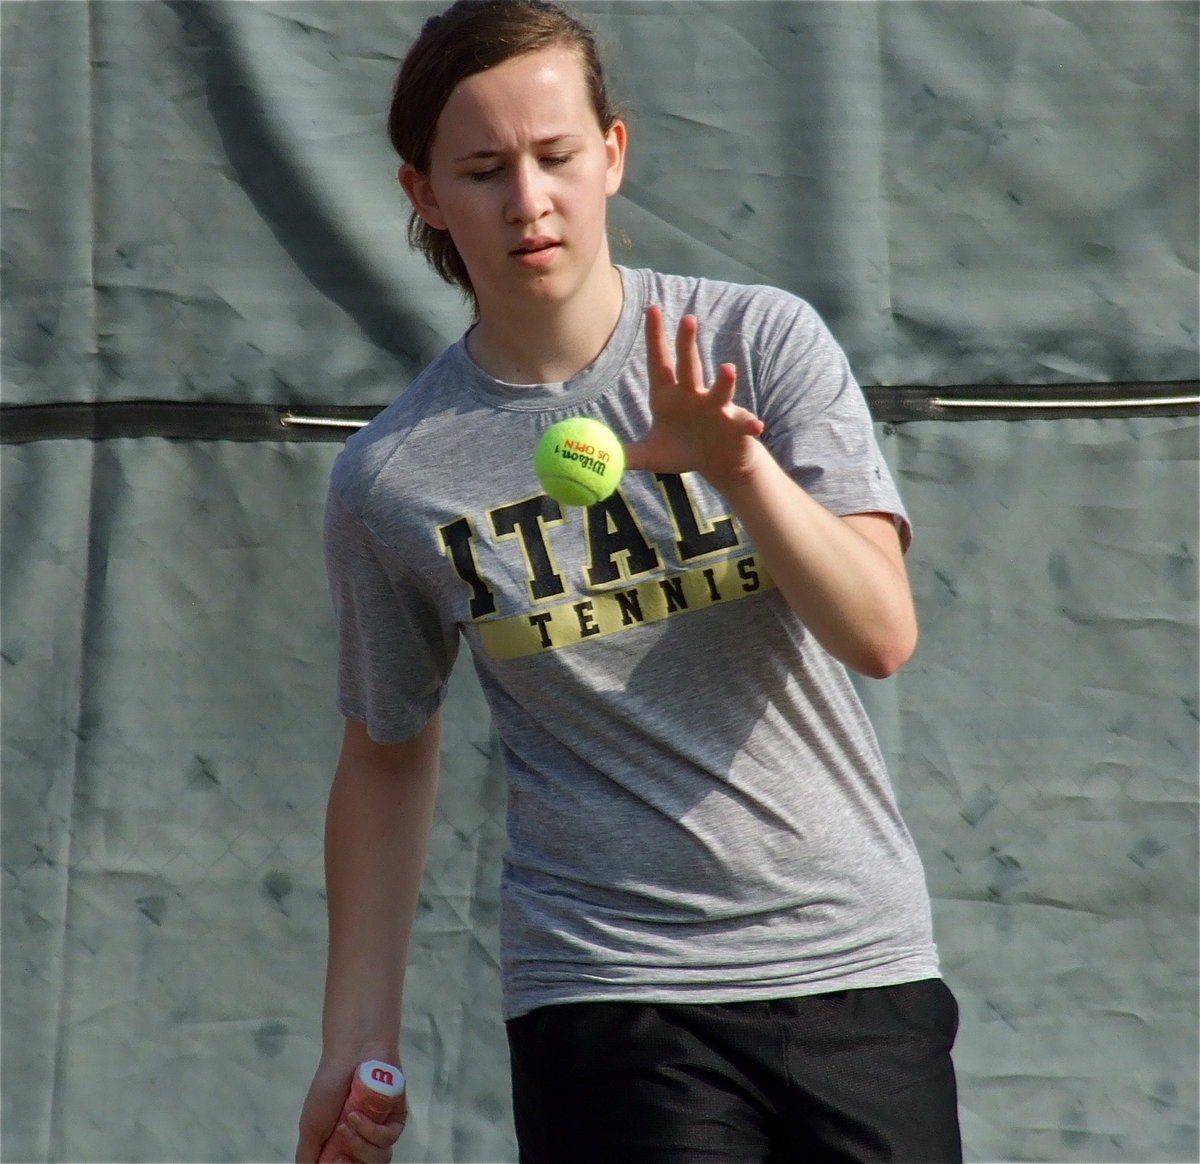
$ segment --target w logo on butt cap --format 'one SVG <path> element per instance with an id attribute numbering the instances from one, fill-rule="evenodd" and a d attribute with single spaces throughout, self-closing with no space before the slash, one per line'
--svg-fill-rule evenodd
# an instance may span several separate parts
<path id="1" fill-rule="evenodd" d="M 386 1061 L 380 1060 L 368 1060 L 360 1064 L 357 1073 L 358 1084 L 369 1089 L 374 1093 L 394 1098 L 405 1091 L 405 1080 L 401 1070 Z"/>

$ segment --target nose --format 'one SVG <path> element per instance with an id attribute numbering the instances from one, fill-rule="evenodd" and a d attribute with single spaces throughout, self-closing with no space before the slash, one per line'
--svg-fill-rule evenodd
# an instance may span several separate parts
<path id="1" fill-rule="evenodd" d="M 550 210 L 550 203 L 545 176 L 534 160 L 524 160 L 513 168 L 506 209 L 506 217 L 509 222 L 515 224 L 535 222 Z"/>

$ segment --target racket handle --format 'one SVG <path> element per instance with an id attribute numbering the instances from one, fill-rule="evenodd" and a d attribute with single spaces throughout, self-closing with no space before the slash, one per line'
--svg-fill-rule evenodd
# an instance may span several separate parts
<path id="1" fill-rule="evenodd" d="M 396 1115 L 403 1101 L 405 1090 L 404 1076 L 400 1069 L 388 1063 L 377 1060 L 370 1060 L 361 1064 L 355 1073 L 351 1087 L 334 1131 L 319 1155 L 319 1164 L 333 1164 L 341 1158 L 353 1159 L 338 1129 L 350 1111 L 357 1111 L 376 1123 L 387 1123 Z"/>

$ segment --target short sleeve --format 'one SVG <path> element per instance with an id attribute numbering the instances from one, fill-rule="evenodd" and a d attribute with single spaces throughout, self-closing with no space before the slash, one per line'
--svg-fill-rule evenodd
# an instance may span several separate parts
<path id="1" fill-rule="evenodd" d="M 381 743 L 398 742 L 416 735 L 442 703 L 458 649 L 458 627 L 443 617 L 429 595 L 406 570 L 398 554 L 383 543 L 331 490 L 326 503 L 323 534 L 323 549 L 334 614 L 337 650 L 337 706 L 343 716 L 365 724 L 371 737 Z"/>
<path id="2" fill-rule="evenodd" d="M 765 426 L 764 441 L 779 462 L 805 490 L 838 516 L 864 512 L 885 512 L 894 516 L 903 549 L 907 549 L 913 536 L 906 510 L 877 441 L 869 408 L 842 350 L 813 308 L 801 300 L 791 299 L 792 310 L 779 313 L 766 334 L 765 361 L 759 381 L 759 410 Z"/>

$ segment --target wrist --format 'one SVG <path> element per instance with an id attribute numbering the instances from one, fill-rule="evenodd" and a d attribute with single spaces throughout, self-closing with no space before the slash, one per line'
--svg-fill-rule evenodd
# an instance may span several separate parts
<path id="1" fill-rule="evenodd" d="M 352 1070 L 365 1060 L 376 1059 L 399 1064 L 400 1028 L 398 1020 L 356 1016 L 352 1021 L 338 1022 L 327 1017 L 323 1027 L 321 1057 L 324 1063 L 345 1070 Z"/>
<path id="2" fill-rule="evenodd" d="M 758 438 L 746 438 L 746 449 L 742 457 L 726 466 L 702 472 L 705 479 L 733 506 L 741 499 L 751 497 L 760 490 L 772 472 L 782 472 L 773 457 Z"/>
<path id="3" fill-rule="evenodd" d="M 398 1067 L 402 1066 L 398 1044 L 390 1044 L 385 1041 L 366 1041 L 356 1044 L 340 1044 L 334 1047 L 323 1047 L 320 1062 L 321 1072 L 339 1079 L 348 1077 L 354 1073 L 362 1063 L 372 1060 L 378 1060 Z"/>

